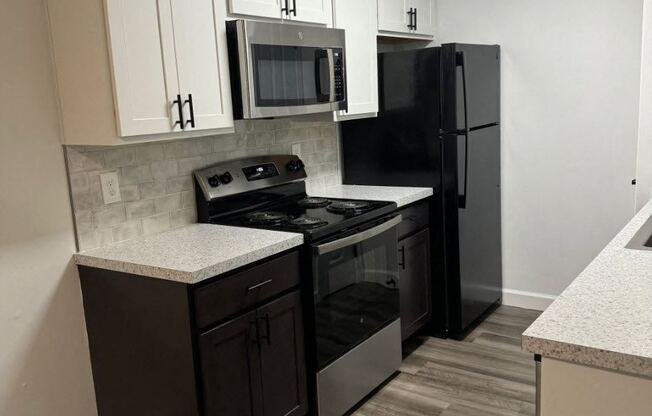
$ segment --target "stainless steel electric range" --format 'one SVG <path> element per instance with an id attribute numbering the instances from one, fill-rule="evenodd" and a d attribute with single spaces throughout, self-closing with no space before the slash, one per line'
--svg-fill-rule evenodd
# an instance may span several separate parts
<path id="1" fill-rule="evenodd" d="M 303 248 L 304 278 L 302 285 L 305 301 L 304 312 L 308 337 L 309 367 L 314 368 L 315 406 L 320 416 L 342 415 L 398 370 L 401 362 L 401 342 L 399 312 L 397 226 L 401 220 L 396 204 L 391 202 L 328 199 L 307 196 L 304 165 L 298 157 L 290 155 L 274 155 L 228 161 L 194 172 L 199 222 L 303 233 L 306 242 Z"/>

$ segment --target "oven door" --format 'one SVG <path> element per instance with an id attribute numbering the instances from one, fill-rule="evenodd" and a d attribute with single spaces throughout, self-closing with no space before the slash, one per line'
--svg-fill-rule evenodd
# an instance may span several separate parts
<path id="1" fill-rule="evenodd" d="M 329 241 L 312 245 L 313 259 L 313 278 L 315 325 L 318 369 L 322 369 L 398 318 L 399 313 L 397 225 L 401 222 L 401 215 L 388 217 Z"/>
<path id="2" fill-rule="evenodd" d="M 345 108 L 344 53 L 344 31 L 325 28 L 246 21 L 240 21 L 238 36 L 245 37 L 239 48 L 241 66 L 240 71 L 243 117 L 248 118 L 276 117 L 332 111 Z"/>

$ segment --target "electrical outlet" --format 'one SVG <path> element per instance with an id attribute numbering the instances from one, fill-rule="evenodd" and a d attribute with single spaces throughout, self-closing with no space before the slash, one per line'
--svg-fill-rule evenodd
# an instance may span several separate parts
<path id="1" fill-rule="evenodd" d="M 107 204 L 113 203 L 121 201 L 121 197 L 117 171 L 112 172 L 104 173 L 100 175 L 100 179 L 104 203 Z"/>
<path id="2" fill-rule="evenodd" d="M 300 143 L 295 143 L 291 145 L 291 152 L 292 154 L 297 156 L 297 157 L 301 158 L 300 151 L 301 146 Z"/>

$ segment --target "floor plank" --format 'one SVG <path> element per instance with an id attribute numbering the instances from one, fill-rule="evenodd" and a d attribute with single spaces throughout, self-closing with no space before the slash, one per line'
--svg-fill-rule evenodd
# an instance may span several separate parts
<path id="1" fill-rule="evenodd" d="M 537 311 L 505 306 L 500 306 L 461 341 L 423 337 L 412 340 L 404 346 L 405 357 L 398 375 L 371 397 L 352 414 L 356 416 L 534 416 L 535 396 L 535 368 L 532 355 L 522 352 L 520 348 L 520 335 L 541 313 Z"/>

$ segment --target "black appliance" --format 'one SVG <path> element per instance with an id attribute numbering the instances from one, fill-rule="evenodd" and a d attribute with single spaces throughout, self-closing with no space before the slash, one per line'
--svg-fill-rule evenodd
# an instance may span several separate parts
<path id="1" fill-rule="evenodd" d="M 366 185 L 422 186 L 433 187 L 435 191 L 432 214 L 433 234 L 433 333 L 437 335 L 462 335 L 489 308 L 500 301 L 502 294 L 500 169 L 500 46 L 446 44 L 441 47 L 378 54 L 380 111 L 377 118 L 343 122 L 342 129 L 344 183 Z"/>
<path id="2" fill-rule="evenodd" d="M 401 339 L 399 314 L 397 225 L 402 221 L 394 202 L 328 199 L 307 196 L 305 185 L 306 174 L 302 162 L 295 155 L 277 155 L 243 159 L 221 163 L 194 173 L 199 222 L 302 233 L 306 243 L 303 248 L 304 266 L 302 288 L 305 296 L 309 365 L 314 371 L 315 408 L 320 416 L 340 416 L 398 370 L 401 363 Z"/>

